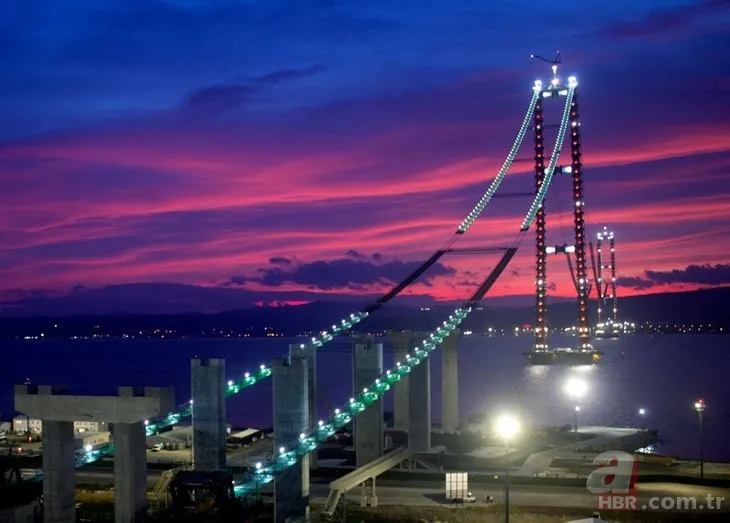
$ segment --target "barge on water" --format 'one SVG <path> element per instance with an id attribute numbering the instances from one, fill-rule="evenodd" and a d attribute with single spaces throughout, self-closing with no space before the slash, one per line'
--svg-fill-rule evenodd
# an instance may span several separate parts
<path id="1" fill-rule="evenodd" d="M 600 339 L 616 339 L 620 338 L 621 333 L 619 324 L 611 323 L 598 323 L 594 332 L 594 337 Z"/>
<path id="2" fill-rule="evenodd" d="M 597 364 L 603 355 L 602 351 L 595 349 L 581 350 L 569 348 L 555 348 L 557 349 L 539 350 L 535 350 L 524 353 L 528 358 L 530 365 L 588 365 Z"/>

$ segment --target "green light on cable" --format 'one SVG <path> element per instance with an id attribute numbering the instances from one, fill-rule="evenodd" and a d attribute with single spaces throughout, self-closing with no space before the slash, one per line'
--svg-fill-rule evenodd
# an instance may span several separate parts
<path id="1" fill-rule="evenodd" d="M 473 310 L 469 307 L 456 309 L 446 325 L 431 333 L 419 348 L 406 355 L 403 361 L 397 362 L 394 369 L 388 369 L 360 393 L 354 397 L 341 409 L 336 409 L 333 415 L 326 420 L 319 421 L 316 427 L 307 433 L 302 433 L 297 443 L 290 449 L 282 447 L 276 457 L 265 463 L 259 463 L 246 481 L 233 487 L 237 497 L 244 497 L 258 491 L 261 486 L 274 480 L 276 475 L 294 465 L 304 456 L 314 451 L 338 431 L 352 421 L 353 417 L 376 403 L 391 387 L 423 361 L 435 350 L 445 337 L 449 336 L 468 315 Z"/>

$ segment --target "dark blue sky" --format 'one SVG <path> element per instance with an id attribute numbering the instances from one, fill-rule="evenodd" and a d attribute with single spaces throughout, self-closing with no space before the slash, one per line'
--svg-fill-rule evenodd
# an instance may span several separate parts
<path id="1" fill-rule="evenodd" d="M 618 234 L 623 293 L 686 289 L 730 282 L 726 242 L 730 229 L 729 182 L 730 1 L 499 2 L 467 1 L 116 1 L 27 1 L 0 4 L 0 107 L 4 124 L 0 129 L 1 274 L 6 306 L 23 306 L 76 289 L 71 298 L 94 308 L 96 296 L 135 293 L 142 299 L 158 299 L 162 282 L 183 284 L 173 298 L 205 311 L 223 295 L 243 303 L 304 300 L 378 291 L 441 244 L 477 200 L 503 160 L 525 110 L 534 78 L 550 79 L 547 64 L 529 62 L 529 54 L 563 52 L 563 72 L 578 75 L 584 143 L 587 222 L 591 231 L 607 222 Z M 469 294 L 468 284 L 494 261 L 450 258 L 412 292 L 449 300 Z M 472 232 L 474 243 L 499 244 L 514 234 L 529 201 L 495 202 Z M 516 259 L 517 271 L 493 291 L 497 294 L 526 294 L 532 287 L 530 248 Z M 530 190 L 529 164 L 519 164 L 504 186 L 508 190 Z M 569 188 L 556 182 L 545 205 L 565 211 Z M 570 233 L 568 216 L 551 222 L 555 241 Z M 550 277 L 560 293 L 570 292 L 563 266 Z M 286 267 L 268 260 L 281 257 L 291 261 Z"/>

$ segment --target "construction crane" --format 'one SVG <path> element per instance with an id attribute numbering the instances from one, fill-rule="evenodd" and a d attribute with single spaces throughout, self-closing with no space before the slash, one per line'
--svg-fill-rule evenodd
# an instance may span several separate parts
<path id="1" fill-rule="evenodd" d="M 531 59 L 535 59 L 551 64 L 552 72 L 553 72 L 553 76 L 557 76 L 557 71 L 558 65 L 562 63 L 560 51 L 557 51 L 554 59 L 550 59 L 543 57 L 539 55 L 531 54 Z"/>

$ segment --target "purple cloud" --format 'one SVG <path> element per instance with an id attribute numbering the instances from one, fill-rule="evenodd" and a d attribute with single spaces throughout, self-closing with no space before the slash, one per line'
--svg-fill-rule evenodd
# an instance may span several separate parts
<path id="1" fill-rule="evenodd" d="M 719 285 L 730 284 L 730 264 L 719 264 L 713 265 L 707 264 L 705 265 L 690 265 L 683 269 L 676 269 L 669 271 L 646 271 L 646 278 L 656 283 L 663 285 L 677 283 L 697 284 L 706 285 Z"/>
<path id="2" fill-rule="evenodd" d="M 621 286 L 637 290 L 643 290 L 650 289 L 657 286 L 663 286 L 675 284 L 687 284 L 717 286 L 730 284 L 730 264 L 712 264 L 698 265 L 692 264 L 683 269 L 675 269 L 668 271 L 658 271 L 648 270 L 644 272 L 645 277 L 618 277 L 617 284 Z"/>
<path id="3" fill-rule="evenodd" d="M 382 256 L 376 254 L 369 257 L 355 251 L 349 251 L 344 258 L 326 261 L 294 262 L 283 267 L 279 263 L 272 267 L 260 268 L 257 276 L 234 276 L 223 285 L 228 286 L 256 283 L 269 287 L 277 287 L 287 284 L 297 284 L 312 289 L 330 290 L 342 288 L 361 290 L 366 285 L 379 284 L 392 284 L 398 282 L 420 266 L 421 261 L 407 262 L 399 260 L 383 260 Z M 433 278 L 440 276 L 451 276 L 456 274 L 456 269 L 437 262 L 419 282 L 429 287 Z"/>

